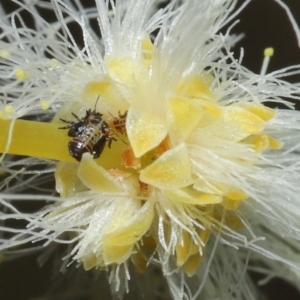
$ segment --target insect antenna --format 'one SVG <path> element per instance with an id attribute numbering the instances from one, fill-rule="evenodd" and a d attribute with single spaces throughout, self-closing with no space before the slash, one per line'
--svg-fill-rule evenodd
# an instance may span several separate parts
<path id="1" fill-rule="evenodd" d="M 99 94 L 95 103 L 94 110 L 95 113 L 96 111 L 96 107 L 98 102 L 100 98 L 100 96 Z"/>

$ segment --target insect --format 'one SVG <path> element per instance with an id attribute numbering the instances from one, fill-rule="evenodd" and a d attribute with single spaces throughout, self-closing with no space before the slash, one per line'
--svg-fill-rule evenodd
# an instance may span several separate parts
<path id="1" fill-rule="evenodd" d="M 103 114 L 96 112 L 96 101 L 95 107 L 93 111 L 90 109 L 86 111 L 85 117 L 79 118 L 76 114 L 72 112 L 72 114 L 77 120 L 77 122 L 67 120 L 60 118 L 60 120 L 68 124 L 67 126 L 63 127 L 59 127 L 59 129 L 69 129 L 68 136 L 74 138 L 69 142 L 68 147 L 70 155 L 79 161 L 81 160 L 83 153 L 88 152 L 92 154 L 94 158 L 98 158 L 101 154 L 104 149 L 107 141 L 109 149 L 113 140 L 116 141 L 116 139 L 110 135 L 110 128 L 108 124 L 102 119 Z"/>
<path id="2" fill-rule="evenodd" d="M 120 114 L 122 113 L 118 112 L 118 117 L 113 117 L 112 121 L 111 122 L 111 127 L 115 129 L 115 131 L 119 132 L 121 134 L 126 134 L 126 122 L 128 110 L 127 112 L 126 110 L 124 114 Z"/>

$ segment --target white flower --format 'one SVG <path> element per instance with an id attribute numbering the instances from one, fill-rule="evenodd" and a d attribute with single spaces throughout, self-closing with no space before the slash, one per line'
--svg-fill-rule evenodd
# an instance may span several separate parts
<path id="1" fill-rule="evenodd" d="M 78 1 L 24 1 L 16 12 L 1 17 L 0 66 L 0 125 L 3 131 L 0 138 L 2 169 L 6 176 L 1 185 L 1 230 L 5 233 L 0 241 L 0 249 L 9 253 L 15 247 L 32 242 L 43 242 L 37 248 L 59 243 L 68 245 L 67 264 L 76 261 L 86 270 L 95 269 L 110 271 L 109 281 L 114 294 L 121 299 L 135 271 L 147 273 L 155 265 L 160 267 L 174 299 L 257 299 L 256 290 L 246 272 L 247 268 L 257 270 L 260 262 L 264 265 L 263 273 L 286 278 L 300 288 L 299 282 L 293 279 L 300 270 L 300 264 L 297 255 L 300 251 L 299 160 L 300 115 L 285 98 L 300 100 L 299 84 L 290 84 L 281 78 L 300 72 L 298 65 L 267 74 L 268 61 L 274 50 L 266 49 L 262 74 L 255 74 L 243 67 L 229 50 L 241 37 L 219 32 L 223 27 L 232 23 L 247 1 L 237 11 L 235 0 L 173 0 L 161 10 L 155 7 L 162 2 L 153 0 L 112 1 L 96 0 L 96 7 L 83 8 Z M 45 207 L 34 213 L 22 213 L 13 200 L 20 200 L 49 200 Z M 54 174 L 58 196 L 52 189 L 45 189 L 44 185 Z M 54 12 L 58 20 L 47 22 L 39 15 L 43 12 Z M 26 10 L 33 18 L 34 28 L 28 27 L 22 18 Z M 28 221 L 27 227 L 10 225 L 9 219 Z M 265 106 L 265 102 L 285 105 L 288 109 L 273 109 Z M 28 188 L 36 188 L 35 194 L 25 193 Z M 18 160 L 10 154 L 27 156 Z M 160 291 L 153 289 L 152 300 Z"/>

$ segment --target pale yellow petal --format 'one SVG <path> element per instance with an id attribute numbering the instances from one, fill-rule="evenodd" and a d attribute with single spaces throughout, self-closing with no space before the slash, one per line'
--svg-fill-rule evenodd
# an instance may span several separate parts
<path id="1" fill-rule="evenodd" d="M 192 277 L 196 272 L 202 260 L 203 256 L 202 256 L 198 253 L 189 257 L 187 261 L 184 265 L 183 268 L 188 277 Z"/>
<path id="2" fill-rule="evenodd" d="M 182 83 L 181 83 L 178 88 L 176 92 L 186 97 L 199 98 L 208 100 L 212 101 L 216 101 L 209 87 L 205 81 L 199 76 L 195 76 L 193 77 L 189 77 L 184 79 Z"/>
<path id="3" fill-rule="evenodd" d="M 106 61 L 108 70 L 109 70 L 109 74 L 112 78 L 114 80 L 120 83 L 129 87 L 133 87 L 140 86 L 141 89 L 145 85 L 148 80 L 149 72 L 147 67 L 142 64 L 138 61 L 130 58 L 112 58 L 106 57 Z"/>
<path id="4" fill-rule="evenodd" d="M 185 144 L 181 144 L 176 147 L 166 152 L 150 165 L 140 172 L 140 178 L 141 181 L 162 189 L 174 189 L 179 188 L 190 185 L 193 182 L 191 176 L 191 170 L 188 151 Z"/>
<path id="5" fill-rule="evenodd" d="M 217 195 L 203 193 L 198 191 L 191 187 L 185 187 L 187 188 L 183 188 L 174 190 L 168 190 L 164 191 L 167 196 L 173 201 L 189 204 L 198 205 L 204 205 L 220 203 L 222 201 L 222 197 Z"/>
<path id="6" fill-rule="evenodd" d="M 114 215 L 112 218 L 112 222 L 114 222 L 114 226 L 108 226 L 107 230 L 103 238 L 103 242 L 104 244 L 124 246 L 125 245 L 134 244 L 138 240 L 148 231 L 153 219 L 154 213 L 153 203 L 145 202 L 144 205 L 137 209 L 133 207 L 132 211 L 130 212 L 130 216 L 126 215 L 126 210 L 128 211 L 128 207 L 124 212 L 123 208 L 119 211 L 120 215 Z"/>
<path id="7" fill-rule="evenodd" d="M 260 118 L 265 121 L 268 121 L 276 116 L 276 110 L 273 109 L 258 103 L 240 102 L 238 106 L 243 108 L 254 114 Z"/>
<path id="8" fill-rule="evenodd" d="M 56 191 L 62 196 L 60 197 L 65 197 L 76 194 L 77 193 L 83 190 L 84 190 L 84 186 L 80 180 L 77 175 L 78 164 L 75 164 L 63 162 L 59 162 L 56 167 L 55 173 Z"/>
<path id="9" fill-rule="evenodd" d="M 176 144 L 184 141 L 191 133 L 195 128 L 199 122 L 203 115 L 203 111 L 199 101 L 195 101 L 187 99 L 177 97 L 173 97 L 168 100 L 169 112 L 168 116 L 169 122 L 169 133 L 173 142 Z"/>
<path id="10" fill-rule="evenodd" d="M 166 137 L 167 133 L 167 129 L 166 122 L 161 118 L 156 115 L 150 114 L 146 112 L 132 108 L 130 108 L 128 112 L 126 126 L 126 131 L 131 145 L 134 152 L 135 157 L 139 158 L 144 154 L 158 145 Z"/>
<path id="11" fill-rule="evenodd" d="M 261 118 L 245 109 L 238 107 L 233 106 L 229 106 L 224 108 L 224 114 L 223 114 L 225 122 L 229 122 L 232 123 L 233 128 L 235 126 L 240 128 L 240 129 L 244 131 L 245 137 L 249 135 L 249 133 L 260 132 L 264 129 L 265 125 L 265 123 Z"/>
<path id="12" fill-rule="evenodd" d="M 122 185 L 102 167 L 98 165 L 89 153 L 84 153 L 78 169 L 78 176 L 83 183 L 90 189 L 94 191 L 105 193 L 123 193 Z"/>
<path id="13" fill-rule="evenodd" d="M 120 264 L 126 261 L 130 256 L 134 245 L 133 244 L 122 246 L 105 244 L 103 247 L 103 256 L 104 264 L 107 265 L 114 264 L 112 263 Z"/>
<path id="14" fill-rule="evenodd" d="M 179 267 L 183 265 L 186 261 L 190 254 L 190 252 L 193 242 L 189 233 L 185 231 L 183 231 L 182 236 L 182 243 L 178 243 L 176 246 L 175 251 L 176 249 L 176 265 Z"/>

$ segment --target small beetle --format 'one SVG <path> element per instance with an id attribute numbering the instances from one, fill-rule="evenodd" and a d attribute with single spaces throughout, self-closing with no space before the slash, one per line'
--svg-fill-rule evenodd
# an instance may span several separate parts
<path id="1" fill-rule="evenodd" d="M 110 128 L 106 122 L 102 118 L 103 115 L 95 110 L 95 108 L 92 112 L 90 108 L 86 113 L 85 117 L 79 118 L 76 114 L 72 113 L 72 115 L 76 118 L 78 122 L 70 121 L 60 118 L 60 120 L 64 122 L 70 124 L 64 127 L 59 127 L 59 129 L 69 129 L 68 135 L 74 139 L 69 142 L 68 147 L 70 155 L 79 161 L 81 160 L 83 153 L 88 152 L 92 154 L 94 158 L 98 158 L 101 154 L 105 146 L 106 142 L 108 142 L 108 146 L 110 149 L 112 141 L 117 140 L 110 135 Z"/>

